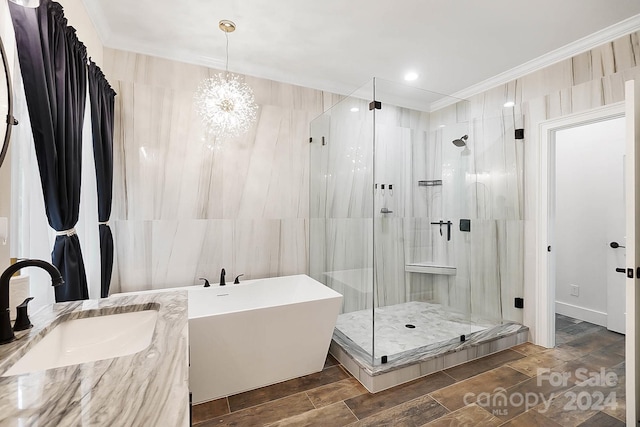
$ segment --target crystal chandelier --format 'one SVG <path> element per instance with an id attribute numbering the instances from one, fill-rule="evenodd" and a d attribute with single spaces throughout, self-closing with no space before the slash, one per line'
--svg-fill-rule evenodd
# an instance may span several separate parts
<path id="1" fill-rule="evenodd" d="M 251 88 L 241 80 L 239 76 L 228 72 L 228 33 L 233 32 L 236 27 L 232 21 L 222 20 L 219 24 L 220 29 L 225 33 L 226 41 L 226 67 L 225 72 L 203 80 L 195 92 L 195 109 L 202 119 L 207 137 L 232 137 L 245 133 L 256 118 L 257 107 Z"/>

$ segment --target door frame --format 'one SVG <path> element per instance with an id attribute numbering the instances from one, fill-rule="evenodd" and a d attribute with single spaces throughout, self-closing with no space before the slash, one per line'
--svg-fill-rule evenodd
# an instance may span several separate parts
<path id="1" fill-rule="evenodd" d="M 618 118 L 625 117 L 625 102 L 621 102 L 540 122 L 538 126 L 539 135 L 538 206 L 536 210 L 536 221 L 537 227 L 535 249 L 536 256 L 535 305 L 535 330 L 534 343 L 549 348 L 555 347 L 555 295 L 556 291 L 555 278 L 551 275 L 555 273 L 554 256 L 549 256 L 548 245 L 553 251 L 555 240 L 553 225 L 555 214 L 555 143 L 556 133 L 561 130 L 590 124 Z"/>

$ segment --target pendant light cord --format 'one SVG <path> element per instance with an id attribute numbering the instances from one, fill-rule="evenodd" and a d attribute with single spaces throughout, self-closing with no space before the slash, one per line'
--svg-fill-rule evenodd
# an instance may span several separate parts
<path id="1" fill-rule="evenodd" d="M 225 77 L 228 82 L 229 76 L 228 65 L 229 59 L 228 61 L 229 55 L 228 57 L 229 47 L 228 32 L 225 31 L 226 45 L 226 54 Z"/>

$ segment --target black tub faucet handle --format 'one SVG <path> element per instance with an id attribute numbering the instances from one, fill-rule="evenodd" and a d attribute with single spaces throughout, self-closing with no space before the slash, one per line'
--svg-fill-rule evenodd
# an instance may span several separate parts
<path id="1" fill-rule="evenodd" d="M 233 283 L 235 284 L 239 284 L 240 283 L 239 278 L 240 277 L 245 275 L 243 274 L 239 274 L 241 275 L 236 276 Z"/>
<path id="2" fill-rule="evenodd" d="M 204 280 L 204 287 L 207 288 L 205 287 L 210 287 L 210 283 L 209 283 L 208 279 L 202 277 L 198 279 L 200 280 Z"/>

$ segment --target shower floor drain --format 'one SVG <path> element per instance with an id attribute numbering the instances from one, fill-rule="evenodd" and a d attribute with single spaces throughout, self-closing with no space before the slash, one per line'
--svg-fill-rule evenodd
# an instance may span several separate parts
<path id="1" fill-rule="evenodd" d="M 412 324 L 406 324 L 405 327 L 411 329 L 417 328 L 416 327 L 416 326 Z"/>

